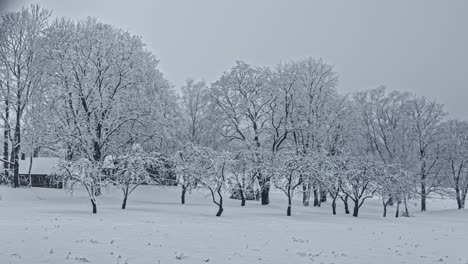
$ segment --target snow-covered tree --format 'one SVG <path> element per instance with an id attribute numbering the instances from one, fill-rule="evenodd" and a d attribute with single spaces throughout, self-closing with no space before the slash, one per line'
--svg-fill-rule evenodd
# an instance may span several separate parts
<path id="1" fill-rule="evenodd" d="M 187 79 L 185 84 L 181 89 L 182 94 L 181 99 L 181 103 L 185 120 L 185 139 L 196 144 L 208 146 L 214 141 L 215 131 L 213 124 L 209 120 L 210 95 L 209 92 L 208 87 L 204 81 L 196 81 L 192 79 Z"/>
<path id="2" fill-rule="evenodd" d="M 187 143 L 183 148 L 174 155 L 173 159 L 175 166 L 175 171 L 177 182 L 182 188 L 181 197 L 181 203 L 185 205 L 186 199 L 186 193 L 196 186 L 197 180 L 203 172 L 203 168 L 198 166 L 198 157 L 199 159 L 198 147 L 192 143 Z"/>
<path id="3" fill-rule="evenodd" d="M 293 62 L 289 66 L 285 66 L 297 78 L 294 84 L 295 87 L 291 95 L 294 99 L 291 104 L 293 113 L 290 118 L 291 126 L 291 137 L 292 143 L 301 154 L 305 155 L 314 152 L 322 152 L 327 151 L 327 144 L 330 137 L 337 126 L 343 109 L 343 101 L 337 94 L 336 88 L 338 81 L 338 76 L 334 70 L 332 65 L 327 64 L 321 59 L 308 58 Z M 319 183 L 311 178 L 303 180 L 303 205 L 308 205 L 312 189 L 314 194 L 314 206 L 319 206 L 321 199 Z"/>
<path id="4" fill-rule="evenodd" d="M 242 61 L 237 61 L 235 66 L 229 71 L 224 73 L 212 86 L 210 91 L 212 95 L 213 107 L 212 111 L 216 111 L 219 115 L 218 121 L 220 125 L 219 130 L 222 136 L 229 142 L 235 142 L 241 145 L 241 148 L 249 150 L 255 155 L 257 164 L 261 164 L 261 158 L 260 153 L 265 144 L 265 140 L 268 124 L 270 110 L 269 106 L 273 99 L 270 89 L 270 78 L 271 74 L 270 70 L 266 68 L 254 67 Z M 269 203 L 270 176 L 258 171 L 256 175 L 261 188 L 261 202 L 264 206 Z"/>
<path id="5" fill-rule="evenodd" d="M 154 181 L 150 174 L 148 168 L 150 167 L 150 163 L 155 160 L 149 157 L 149 156 L 139 144 L 134 144 L 126 153 L 117 157 L 115 161 L 115 173 L 113 176 L 115 184 L 116 183 L 120 186 L 123 192 L 124 198 L 122 204 L 122 209 L 125 209 L 126 207 L 128 197 L 140 184 L 145 183 L 150 183 Z"/>
<path id="6" fill-rule="evenodd" d="M 443 130 L 443 151 L 442 158 L 444 165 L 444 172 L 443 183 L 453 189 L 457 203 L 459 209 L 465 208 L 465 202 L 468 191 L 468 123 L 465 121 L 450 120 L 442 124 Z"/>
<path id="7" fill-rule="evenodd" d="M 421 201 L 421 211 L 426 211 L 426 201 L 427 195 L 436 190 L 440 187 L 441 165 L 441 150 L 440 143 L 442 130 L 440 126 L 445 114 L 442 105 L 422 97 L 418 97 L 410 101 L 408 105 L 408 113 L 410 121 L 410 129 L 411 137 L 415 144 L 415 151 L 414 155 L 417 166 L 413 172 L 418 178 Z"/>
<path id="8" fill-rule="evenodd" d="M 50 103 L 55 136 L 60 139 L 62 147 L 69 150 L 69 157 L 75 155 L 96 161 L 101 161 L 108 155 L 118 153 L 118 150 L 149 139 L 155 144 L 164 138 L 164 133 L 160 131 L 165 129 L 167 123 L 160 119 L 166 119 L 171 111 L 167 107 L 168 101 L 162 100 L 170 97 L 166 82 L 157 68 L 158 62 L 150 52 L 146 50 L 140 38 L 113 26 L 102 23 L 92 17 L 78 22 L 62 19 L 56 20 L 47 31 L 47 40 L 43 42 L 48 71 L 48 82 L 54 93 Z"/>
<path id="9" fill-rule="evenodd" d="M 19 187 L 19 157 L 22 145 L 24 117 L 27 113 L 29 104 L 37 89 L 41 86 L 44 72 L 40 46 L 40 39 L 44 37 L 44 32 L 47 26 L 51 12 L 36 5 L 23 8 L 19 11 L 15 12 L 6 13 L 1 16 L 0 23 L 0 87 L 1 105 L 4 110 L 0 115 L 3 124 L 4 132 L 4 155 L 3 159 L 4 167 L 4 172 L 10 179 L 10 170 L 13 171 L 13 183 L 14 187 Z"/>
<path id="10" fill-rule="evenodd" d="M 231 198 L 241 199 L 241 206 L 245 206 L 247 200 L 257 199 L 257 194 L 259 194 L 255 186 L 256 180 L 257 165 L 253 159 L 251 154 L 247 151 L 243 151 L 241 150 L 233 155 L 234 157 L 232 158 L 231 165 L 228 170 L 228 181 L 232 195 L 231 194 Z"/>
<path id="11" fill-rule="evenodd" d="M 316 179 L 327 192 L 331 199 L 331 203 L 332 211 L 333 215 L 336 215 L 336 203 L 337 199 L 341 197 L 341 185 L 345 174 L 347 169 L 346 164 L 346 160 L 344 160 L 342 156 L 327 156 L 311 155 L 309 154 L 308 156 L 310 167 L 314 172 Z"/>
<path id="12" fill-rule="evenodd" d="M 191 144 L 187 144 L 183 151 L 178 153 L 179 161 L 177 164 L 177 172 L 187 173 L 197 183 L 197 187 L 208 190 L 214 204 L 218 205 L 218 210 L 215 216 L 221 216 L 224 210 L 223 205 L 223 193 L 226 189 L 227 179 L 227 175 L 231 161 L 229 155 L 226 153 L 219 153 L 209 148 L 201 147 Z"/>
<path id="13" fill-rule="evenodd" d="M 397 164 L 407 165 L 411 155 L 413 142 L 409 136 L 410 128 L 409 130 L 410 122 L 408 115 L 409 103 L 412 98 L 411 94 L 394 91 L 387 92 L 386 87 L 378 87 L 380 88 L 365 91 L 355 94 L 354 98 L 357 104 L 363 127 L 362 131 L 366 149 L 385 164 Z"/>
<path id="14" fill-rule="evenodd" d="M 71 161 L 63 159 L 56 166 L 53 173 L 55 176 L 57 181 L 63 182 L 65 188 L 71 191 L 73 191 L 78 184 L 83 186 L 86 190 L 92 205 L 92 212 L 97 214 L 97 202 L 96 198 L 100 193 L 101 187 L 105 186 L 105 181 L 103 181 L 102 169 L 102 165 L 101 163 L 84 158 L 79 158 L 81 159 Z"/>
<path id="15" fill-rule="evenodd" d="M 303 155 L 301 155 L 294 151 L 282 151 L 271 155 L 268 160 L 265 164 L 267 166 L 266 170 L 270 172 L 273 176 L 273 180 L 274 186 L 282 191 L 286 196 L 288 200 L 288 206 L 286 212 L 287 216 L 291 216 L 292 206 L 292 200 L 297 187 L 301 186 L 304 177 L 306 177 L 307 169 L 306 171 L 307 163 Z"/>
<path id="16" fill-rule="evenodd" d="M 346 173 L 340 186 L 342 192 L 353 201 L 354 205 L 353 214 L 354 217 L 358 217 L 360 207 L 361 207 L 367 198 L 372 198 L 378 189 L 378 185 L 376 183 L 377 174 L 380 173 L 381 166 L 378 162 L 374 161 L 372 157 L 360 156 L 356 157 L 347 157 Z"/>
<path id="17" fill-rule="evenodd" d="M 407 172 L 402 166 L 398 165 L 382 165 L 379 170 L 376 176 L 376 183 L 378 186 L 378 193 L 380 194 L 383 207 L 383 217 L 387 217 L 387 208 L 392 202 L 396 201 L 397 205 L 395 217 L 399 217 L 399 208 L 401 203 L 404 202 L 406 210 L 407 208 L 406 200 L 410 197 L 413 190 L 413 179 L 409 176 Z"/>

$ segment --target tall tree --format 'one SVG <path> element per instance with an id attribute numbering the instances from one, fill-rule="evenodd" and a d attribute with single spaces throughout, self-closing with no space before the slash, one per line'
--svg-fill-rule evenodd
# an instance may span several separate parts
<path id="1" fill-rule="evenodd" d="M 5 173 L 9 175 L 9 169 L 13 169 L 13 179 L 14 187 L 19 187 L 19 157 L 22 145 L 22 126 L 24 117 L 31 99 L 36 89 L 40 86 L 44 73 L 40 54 L 39 43 L 44 34 L 51 12 L 36 5 L 20 10 L 2 15 L 0 23 L 0 87 L 4 111 L 1 115 L 4 127 L 4 161 Z M 11 141 L 11 153 L 8 155 L 10 148 L 7 143 Z M 10 158 L 10 162 L 6 161 Z"/>
<path id="2" fill-rule="evenodd" d="M 415 174 L 419 176 L 421 204 L 421 211 L 426 211 L 426 205 L 427 195 L 434 191 L 440 186 L 441 154 L 440 139 L 441 141 L 440 126 L 444 116 L 443 106 L 435 102 L 422 97 L 418 97 L 409 102 L 408 112 L 410 120 L 410 127 L 412 135 L 412 139 L 415 143 L 415 158 L 418 165 Z"/>
<path id="3" fill-rule="evenodd" d="M 410 101 L 412 99 L 410 94 L 396 91 L 387 92 L 386 87 L 379 87 L 379 88 L 357 93 L 354 98 L 358 104 L 362 122 L 364 127 L 363 131 L 367 149 L 377 158 L 386 164 L 397 164 L 408 165 L 408 153 L 411 152 L 412 142 L 409 136 L 409 121 L 407 109 Z"/>
<path id="4" fill-rule="evenodd" d="M 182 96 L 181 101 L 187 124 L 186 132 L 187 140 L 196 144 L 200 144 L 201 140 L 211 140 L 202 137 L 202 132 L 210 126 L 206 123 L 207 119 L 206 118 L 209 98 L 208 87 L 204 81 L 196 81 L 192 79 L 187 79 L 185 85 L 181 88 Z"/>
<path id="5" fill-rule="evenodd" d="M 50 102 L 54 122 L 59 124 L 53 132 L 61 140 L 63 147 L 68 149 L 71 157 L 75 154 L 93 161 L 101 161 L 108 155 L 118 152 L 118 149 L 130 146 L 140 140 L 154 137 L 154 126 L 149 126 L 148 121 L 154 122 L 155 117 L 168 117 L 167 102 L 162 99 L 171 97 L 167 89 L 167 83 L 156 67 L 158 62 L 145 48 L 140 38 L 112 26 L 99 22 L 95 19 L 89 18 L 76 23 L 65 19 L 56 20 L 48 30 L 47 39 L 43 44 L 48 64 L 48 82 L 55 95 Z"/>
<path id="6" fill-rule="evenodd" d="M 218 112 L 220 116 L 220 126 L 219 130 L 223 137 L 229 142 L 233 141 L 239 143 L 244 148 L 250 150 L 257 163 L 262 163 L 261 150 L 266 144 L 265 141 L 268 124 L 270 110 L 269 106 L 273 99 L 270 89 L 270 79 L 271 73 L 269 69 L 265 68 L 253 67 L 246 63 L 241 61 L 237 61 L 235 66 L 228 72 L 224 73 L 219 80 L 214 83 L 211 88 L 214 111 Z M 260 170 L 256 173 L 261 189 L 261 202 L 263 206 L 269 204 L 270 177 Z"/>
<path id="7" fill-rule="evenodd" d="M 455 193 L 458 209 L 465 208 L 465 202 L 468 191 L 468 123 L 464 121 L 451 120 L 446 122 L 442 125 L 443 129 L 443 153 L 442 157 L 444 164 L 443 163 L 445 177 L 444 178 L 444 183 L 451 187 Z"/>
<path id="8" fill-rule="evenodd" d="M 332 66 L 326 63 L 321 59 L 307 58 L 306 59 L 294 62 L 289 66 L 291 71 L 295 71 L 295 76 L 297 76 L 293 107 L 294 113 L 291 118 L 292 135 L 292 139 L 297 151 L 303 155 L 307 155 L 311 152 L 324 151 L 328 151 L 326 140 L 332 134 L 331 129 L 337 128 L 342 110 L 342 101 L 337 95 L 336 87 L 338 82 L 338 77 Z M 320 205 L 320 197 L 318 183 L 312 178 L 308 178 L 303 180 L 303 204 L 307 206 L 310 198 L 311 190 L 314 189 L 314 206 Z"/>

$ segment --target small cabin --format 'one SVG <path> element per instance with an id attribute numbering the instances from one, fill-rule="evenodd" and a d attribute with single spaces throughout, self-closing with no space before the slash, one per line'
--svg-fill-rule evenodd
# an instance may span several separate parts
<path id="1" fill-rule="evenodd" d="M 21 185 L 29 185 L 32 187 L 60 188 L 63 187 L 62 183 L 57 183 L 52 180 L 51 176 L 53 172 L 54 167 L 59 163 L 60 158 L 44 157 L 37 157 L 31 158 L 27 157 L 20 160 L 19 163 L 19 174 L 21 181 Z"/>

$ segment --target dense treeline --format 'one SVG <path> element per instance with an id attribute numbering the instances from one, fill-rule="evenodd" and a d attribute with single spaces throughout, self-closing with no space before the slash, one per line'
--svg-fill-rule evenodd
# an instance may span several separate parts
<path id="1" fill-rule="evenodd" d="M 330 202 L 332 213 L 336 214 L 336 203 L 343 202 L 346 212 L 358 217 L 360 207 L 371 197 L 380 197 L 385 217 L 389 205 L 396 205 L 396 217 L 400 215 L 400 204 L 408 215 L 408 201 L 418 199 L 423 212 L 427 209 L 427 197 L 432 194 L 454 196 L 459 208 L 464 208 L 468 187 L 468 122 L 448 119 L 442 105 L 423 97 L 408 93 L 388 90 L 382 87 L 349 95 L 338 94 L 337 90 L 339 75 L 322 59 L 309 58 L 280 64 L 274 67 L 258 67 L 239 61 L 211 84 L 189 78 L 178 94 L 158 69 L 158 60 L 147 50 L 139 37 L 91 18 L 78 21 L 50 18 L 51 12 L 34 5 L 20 11 L 4 14 L 0 21 L 0 111 L 4 145 L 2 182 L 19 188 L 19 157 L 23 152 L 28 156 L 55 156 L 63 159 L 56 169 L 56 179 L 65 182 L 68 189 L 80 182 L 88 192 L 93 206 L 93 212 L 97 212 L 96 197 L 101 194 L 100 188 L 112 183 L 121 186 L 124 195 L 122 209 L 126 207 L 128 197 L 139 184 L 163 181 L 168 175 L 174 175 L 181 190 L 181 202 L 186 203 L 186 193 L 193 188 L 205 188 L 218 208 L 217 217 L 223 213 L 223 196 L 226 192 L 240 200 L 243 207 L 247 200 L 258 198 L 264 206 L 269 204 L 270 189 L 280 190 L 287 197 L 287 215 L 291 215 L 293 194 L 301 194 L 303 205 L 320 206 L 327 198 Z"/>

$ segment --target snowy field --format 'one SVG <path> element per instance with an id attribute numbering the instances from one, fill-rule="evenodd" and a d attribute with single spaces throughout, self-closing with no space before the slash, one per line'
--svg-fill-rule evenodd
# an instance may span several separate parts
<path id="1" fill-rule="evenodd" d="M 382 218 L 380 200 L 371 200 L 365 203 L 358 219 L 342 213 L 342 207 L 338 208 L 339 215 L 333 217 L 329 204 L 324 204 L 322 208 L 302 207 L 298 201 L 293 205 L 293 217 L 285 217 L 286 201 L 280 193 L 273 193 L 271 206 L 262 206 L 255 202 L 248 202 L 245 208 L 240 207 L 240 201 L 227 199 L 223 217 L 214 217 L 217 209 L 203 193 L 194 192 L 188 196 L 186 205 L 179 204 L 179 189 L 144 186 L 130 196 L 126 210 L 121 210 L 121 191 L 109 189 L 99 201 L 97 215 L 91 214 L 91 205 L 84 192 L 75 192 L 72 197 L 61 190 L 35 188 L 27 189 L 13 189 L 0 186 L 0 263 L 100 263 L 156 264 L 161 263 L 391 263 L 468 263 L 468 210 L 455 210 L 455 202 L 451 200 L 429 200 L 429 213 L 415 213 L 414 217 L 393 219 L 394 208 L 389 209 L 392 217 Z"/>

